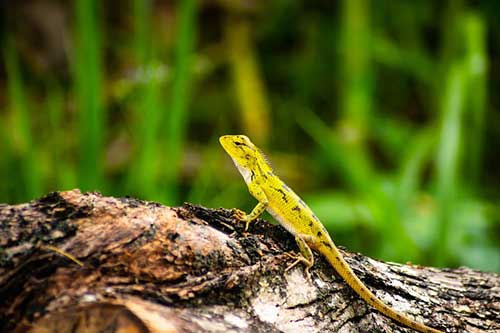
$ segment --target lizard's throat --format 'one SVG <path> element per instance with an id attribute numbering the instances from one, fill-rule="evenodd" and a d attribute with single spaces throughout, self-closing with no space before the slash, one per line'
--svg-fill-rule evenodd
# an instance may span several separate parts
<path id="1" fill-rule="evenodd" d="M 252 178 L 252 172 L 248 169 L 240 165 L 235 161 L 233 160 L 234 163 L 240 173 L 243 177 L 246 184 L 248 184 L 251 182 Z"/>

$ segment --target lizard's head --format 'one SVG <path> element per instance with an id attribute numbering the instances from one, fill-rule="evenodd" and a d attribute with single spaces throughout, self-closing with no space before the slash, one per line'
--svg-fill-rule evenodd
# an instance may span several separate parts
<path id="1" fill-rule="evenodd" d="M 247 136 L 243 135 L 226 135 L 220 137 L 219 140 L 222 146 L 231 158 L 247 182 L 249 175 L 256 171 L 257 165 L 261 171 L 264 168 L 268 167 L 267 163 L 259 149 L 253 144 Z"/>
<path id="2" fill-rule="evenodd" d="M 224 135 L 219 138 L 220 143 L 225 150 L 235 162 L 242 166 L 246 166 L 249 162 L 253 164 L 258 154 L 260 154 L 258 149 L 250 140 L 247 136 L 243 135 Z"/>

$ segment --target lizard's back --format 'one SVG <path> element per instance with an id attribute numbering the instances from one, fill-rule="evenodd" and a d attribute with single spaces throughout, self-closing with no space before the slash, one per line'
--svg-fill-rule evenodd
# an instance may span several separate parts
<path id="1" fill-rule="evenodd" d="M 264 183 L 262 182 L 261 187 L 264 191 L 269 201 L 267 211 L 291 233 L 294 235 L 315 235 L 323 240 L 327 242 L 331 240 L 328 233 L 317 217 L 302 199 L 277 176 L 270 172 L 266 175 Z M 310 243 L 310 247 L 317 248 L 315 243 Z"/>

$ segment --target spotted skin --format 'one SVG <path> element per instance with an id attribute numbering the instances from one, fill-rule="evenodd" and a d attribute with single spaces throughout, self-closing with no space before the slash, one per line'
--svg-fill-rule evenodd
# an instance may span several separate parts
<path id="1" fill-rule="evenodd" d="M 429 327 L 412 319 L 405 315 L 396 311 L 384 303 L 371 292 L 355 274 L 349 266 L 337 248 L 323 225 L 307 205 L 276 175 L 260 150 L 245 135 L 224 135 L 219 140 L 222 146 L 231 158 L 243 177 L 252 196 L 257 199 L 258 203 L 250 214 L 238 216 L 246 223 L 246 230 L 250 222 L 256 219 L 266 210 L 283 226 L 294 235 L 301 254 L 295 257 L 295 261 L 286 269 L 288 270 L 300 263 L 304 264 L 307 275 L 315 260 L 310 249 L 316 250 L 326 257 L 329 262 L 353 290 L 365 301 L 383 314 L 404 325 L 424 333 L 442 333 L 442 331 Z"/>

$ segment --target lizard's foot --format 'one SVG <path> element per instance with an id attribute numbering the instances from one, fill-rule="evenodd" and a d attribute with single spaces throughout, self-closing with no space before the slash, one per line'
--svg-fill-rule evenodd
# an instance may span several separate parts
<path id="1" fill-rule="evenodd" d="M 234 218 L 236 218 L 238 220 L 244 220 L 247 215 L 246 213 L 239 209 L 235 208 L 231 209 L 231 211 Z"/>
<path id="2" fill-rule="evenodd" d="M 233 208 L 232 211 L 233 216 L 238 220 L 244 222 L 245 222 L 245 227 L 244 231 L 247 231 L 249 226 L 249 224 L 251 221 L 250 216 L 244 212 L 236 208 Z"/>
<path id="3" fill-rule="evenodd" d="M 304 264 L 305 268 L 305 273 L 307 280 L 311 280 L 310 268 L 312 267 L 311 262 L 305 258 L 302 254 L 298 254 L 287 252 L 286 251 L 285 255 L 294 260 L 285 270 L 285 272 L 287 272 L 300 263 Z"/>

